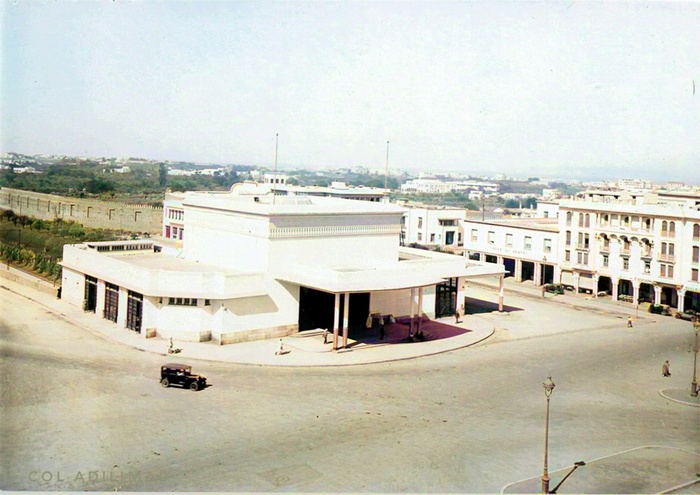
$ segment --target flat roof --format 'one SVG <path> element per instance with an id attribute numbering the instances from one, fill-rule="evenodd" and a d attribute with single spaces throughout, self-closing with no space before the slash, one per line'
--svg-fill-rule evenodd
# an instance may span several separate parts
<path id="1" fill-rule="evenodd" d="M 559 233 L 558 218 L 542 218 L 536 217 L 534 218 L 514 218 L 480 221 L 482 220 L 467 220 L 466 222 L 508 227 L 535 230 Z"/>
<path id="2" fill-rule="evenodd" d="M 190 193 L 182 202 L 184 206 L 242 212 L 261 215 L 314 215 L 323 214 L 346 215 L 369 214 L 377 215 L 388 214 L 400 215 L 406 210 L 394 204 L 318 196 L 296 196 L 280 195 L 276 196 L 262 189 L 259 195 L 253 194 L 240 195 L 228 193 Z"/>

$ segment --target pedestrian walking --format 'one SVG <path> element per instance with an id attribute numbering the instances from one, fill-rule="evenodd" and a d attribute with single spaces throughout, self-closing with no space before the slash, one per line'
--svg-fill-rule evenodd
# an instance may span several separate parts
<path id="1" fill-rule="evenodd" d="M 279 342 L 278 350 L 275 353 L 275 355 L 280 355 L 284 354 L 283 341 L 280 337 Z"/>
<path id="2" fill-rule="evenodd" d="M 326 328 L 323 333 L 323 343 L 326 344 L 328 343 L 328 338 L 329 330 Z"/>
<path id="3" fill-rule="evenodd" d="M 380 316 L 378 321 L 379 329 L 380 340 L 383 340 L 385 335 L 385 326 L 384 317 Z"/>
<path id="4" fill-rule="evenodd" d="M 628 328 L 632 328 L 633 326 L 632 318 L 630 317 L 628 317 L 627 326 Z"/>
<path id="5" fill-rule="evenodd" d="M 662 375 L 665 377 L 669 377 L 671 376 L 670 369 L 670 365 L 669 360 L 667 360 L 663 363 L 662 368 Z"/>
<path id="6" fill-rule="evenodd" d="M 461 323 L 460 318 L 460 313 L 459 309 L 457 309 L 454 314 L 455 320 L 455 324 L 457 324 Z"/>

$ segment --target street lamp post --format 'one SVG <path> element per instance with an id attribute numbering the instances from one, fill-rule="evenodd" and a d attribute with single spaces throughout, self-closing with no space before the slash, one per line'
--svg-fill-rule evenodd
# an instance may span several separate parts
<path id="1" fill-rule="evenodd" d="M 697 371 L 697 363 L 698 353 L 700 345 L 700 324 L 696 319 L 693 323 L 695 329 L 694 350 L 694 357 L 693 364 L 694 362 L 693 375 L 691 385 L 691 396 L 696 397 L 698 396 Z"/>
<path id="2" fill-rule="evenodd" d="M 542 493 L 546 494 L 550 493 L 549 488 L 550 479 L 548 473 L 548 445 L 549 423 L 549 415 L 550 397 L 555 386 L 550 373 L 543 385 L 547 402 L 546 417 L 545 442 L 544 461 L 544 466 L 542 480 Z"/>

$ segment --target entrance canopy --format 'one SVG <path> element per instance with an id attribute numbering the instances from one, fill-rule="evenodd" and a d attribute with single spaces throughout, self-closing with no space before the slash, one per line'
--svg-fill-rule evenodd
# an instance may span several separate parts
<path id="1" fill-rule="evenodd" d="M 302 265 L 289 266 L 277 271 L 274 275 L 276 279 L 332 293 L 345 293 L 396 290 L 432 286 L 442 282 L 446 279 L 460 277 L 469 278 L 504 275 L 503 266 L 470 261 L 461 256 L 410 249 L 410 253 L 404 253 L 403 260 L 395 263 L 371 266 L 350 265 L 329 267 Z"/>

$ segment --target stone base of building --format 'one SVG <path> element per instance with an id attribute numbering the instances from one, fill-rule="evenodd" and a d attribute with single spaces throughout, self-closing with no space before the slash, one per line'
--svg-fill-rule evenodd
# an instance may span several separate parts
<path id="1" fill-rule="evenodd" d="M 296 323 L 292 325 L 285 325 L 261 329 L 227 332 L 212 335 L 212 341 L 221 345 L 223 345 L 268 339 L 281 338 L 289 336 L 297 332 L 299 327 Z"/>
<path id="2" fill-rule="evenodd" d="M 195 342 L 208 342 L 212 340 L 212 332 L 208 330 L 204 330 L 202 331 L 180 331 L 170 332 L 166 334 L 156 331 L 157 336 L 161 338 L 167 339 L 171 338 L 176 341 Z M 153 329 L 148 328 L 143 334 L 147 339 L 152 333 Z"/>

